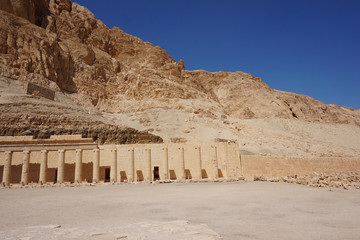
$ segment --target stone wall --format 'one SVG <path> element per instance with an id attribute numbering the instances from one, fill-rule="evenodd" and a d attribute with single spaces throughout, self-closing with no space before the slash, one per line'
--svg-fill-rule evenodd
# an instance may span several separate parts
<path id="1" fill-rule="evenodd" d="M 253 179 L 255 175 L 262 175 L 267 178 L 288 176 L 289 175 L 306 175 L 315 172 L 329 173 L 346 172 L 360 172 L 360 158 L 293 158 L 270 156 L 246 155 L 241 155 L 241 164 L 243 175 L 246 179 L 251 180 Z"/>
<path id="2" fill-rule="evenodd" d="M 111 151 L 116 149 L 117 159 L 117 179 L 128 180 L 128 176 L 134 175 L 136 180 L 153 180 L 153 172 L 155 167 L 159 167 L 159 174 L 160 180 L 164 180 L 168 176 L 171 180 L 188 179 L 198 179 L 201 173 L 202 178 L 238 177 L 241 175 L 240 171 L 239 152 L 236 144 L 232 143 L 212 143 L 192 144 L 170 143 L 164 144 L 145 144 L 123 145 L 104 145 L 100 146 L 100 167 L 111 167 Z M 132 153 L 132 148 L 134 151 L 134 173 L 131 173 L 129 167 L 131 163 Z M 200 173 L 198 165 L 199 148 L 201 152 L 201 171 Z M 150 151 L 150 166 L 148 162 L 148 148 Z M 168 169 L 166 169 L 166 155 L 168 159 Z M 229 169 L 230 166 L 236 169 Z M 235 145 L 235 147 L 227 147 Z M 214 163 L 217 159 L 217 164 Z"/>

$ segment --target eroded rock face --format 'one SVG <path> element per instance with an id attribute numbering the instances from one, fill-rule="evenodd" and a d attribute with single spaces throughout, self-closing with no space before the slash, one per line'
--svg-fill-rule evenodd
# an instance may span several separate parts
<path id="1" fill-rule="evenodd" d="M 121 144 L 148 143 L 162 143 L 163 141 L 161 137 L 152 134 L 144 131 L 139 131 L 132 128 L 121 126 L 116 126 L 94 118 L 82 112 L 78 112 L 74 109 L 60 106 L 43 106 L 49 108 L 40 110 L 30 104 L 13 104 L 6 107 L 0 105 L 2 112 L 0 116 L 0 136 L 34 136 L 35 139 L 44 139 L 48 138 L 52 135 L 67 135 L 80 134 L 84 137 L 89 138 L 93 138 L 96 143 L 103 144 L 110 144 L 108 143 Z"/>
<path id="2" fill-rule="evenodd" d="M 0 9 L 4 11 L 8 12 L 22 18 L 26 19 L 32 23 L 35 24 L 35 15 L 36 17 L 35 10 L 35 1 L 33 0 L 23 1 L 25 0 L 0 0 Z"/>
<path id="3" fill-rule="evenodd" d="M 348 123 L 360 126 L 360 111 L 333 105 L 326 105 L 307 96 L 273 90 L 260 79 L 246 73 L 240 72 L 231 73 L 223 72 L 212 73 L 204 71 L 186 71 L 184 61 L 175 62 L 164 49 L 125 33 L 118 26 L 110 29 L 94 16 L 88 9 L 68 0 L 0 0 L 0 76 L 22 81 L 29 81 L 48 88 L 70 94 L 73 99 L 83 106 L 91 106 L 103 112 L 116 113 L 125 113 L 157 108 L 177 109 L 188 112 L 202 112 L 213 118 L 228 116 L 241 119 L 266 118 L 282 118 L 331 123 Z"/>
<path id="4" fill-rule="evenodd" d="M 15 17 L 13 15 L 3 12 L 0 16 L 0 26 L 1 30 L 0 41 L 1 56 L 0 61 L 0 75 L 6 77 L 18 80 L 35 82 L 41 85 L 56 89 L 60 89 L 71 92 L 76 92 L 77 88 L 73 80 L 74 70 L 74 62 L 66 45 L 62 44 L 58 39 L 56 34 L 48 32 L 41 28 L 29 23 L 27 20 Z"/>
<path id="5" fill-rule="evenodd" d="M 146 131 L 140 131 L 122 124 L 115 124 L 100 112 L 92 108 L 88 109 L 74 102 L 69 96 L 69 94 L 53 91 L 47 88 L 40 87 L 32 83 L 22 82 L 0 77 L 0 136 L 33 136 L 38 139 L 44 139 L 48 138 L 52 135 L 67 135 L 80 134 L 84 137 L 93 138 L 97 143 L 102 144 L 112 143 L 119 144 L 142 143 L 159 143 L 164 142 L 162 138 Z"/>

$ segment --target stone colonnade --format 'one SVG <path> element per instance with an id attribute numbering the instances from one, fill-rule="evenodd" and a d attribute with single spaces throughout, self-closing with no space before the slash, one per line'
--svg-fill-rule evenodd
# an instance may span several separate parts
<path id="1" fill-rule="evenodd" d="M 92 171 L 85 176 L 92 176 L 91 182 L 96 183 L 104 180 L 104 171 L 106 176 L 106 168 L 108 171 L 109 182 L 117 182 L 124 181 L 121 172 L 125 173 L 127 182 L 134 182 L 141 181 L 150 182 L 156 180 L 181 180 L 190 179 L 199 180 L 203 178 L 208 178 L 207 171 L 213 179 L 224 177 L 219 175 L 220 168 L 225 168 L 219 166 L 218 145 L 206 145 L 203 151 L 202 146 L 190 145 L 169 145 L 165 144 L 161 145 L 149 145 L 151 144 L 138 147 L 134 145 L 125 146 L 125 157 L 118 153 L 119 149 L 124 146 L 109 146 L 97 148 L 75 149 L 73 148 L 57 149 L 55 148 L 42 150 L 38 148 L 34 150 L 26 148 L 22 150 L 23 155 L 21 165 L 21 179 L 20 184 L 25 185 L 29 184 L 29 172 L 31 167 L 30 152 L 35 151 L 40 152 L 39 165 L 39 173 L 37 181 L 40 184 L 45 184 L 47 179 L 48 169 L 48 155 L 49 151 L 57 152 L 57 162 L 51 163 L 57 165 L 53 171 L 56 171 L 55 179 L 56 183 L 61 184 L 65 182 L 65 175 L 67 174 L 67 182 L 71 172 L 65 172 L 70 170 L 66 165 L 65 156 L 67 151 L 75 151 L 75 159 L 71 159 L 71 164 L 75 165 L 72 171 L 74 173 L 72 182 L 76 183 L 80 183 L 84 180 L 83 173 L 83 151 L 88 150 L 88 154 L 85 163 L 92 163 Z M 21 151 L 21 148 L 14 151 L 5 151 L 3 164 L 2 181 L 3 186 L 8 186 L 11 182 L 11 169 L 13 153 Z M 227 163 L 228 159 L 222 158 L 222 164 Z M 221 155 L 224 156 L 224 148 L 220 146 L 222 150 Z M 171 146 L 171 156 L 169 156 L 169 146 Z M 153 150 L 158 146 L 160 147 L 157 151 Z M 204 154 L 207 161 L 202 160 Z M 89 154 L 92 154 L 92 158 L 89 158 Z M 172 169 L 169 169 L 170 161 Z M 233 170 L 225 169 L 228 171 Z M 155 174 L 156 170 L 158 175 Z M 97 147 L 97 145 L 92 146 Z"/>
<path id="2" fill-rule="evenodd" d="M 7 187 L 10 183 L 11 175 L 11 167 L 13 152 L 11 151 L 5 151 L 5 159 L 2 178 L 2 185 Z M 21 180 L 20 184 L 25 185 L 29 183 L 30 150 L 23 150 L 23 158 L 21 174 Z M 48 159 L 48 150 L 41 150 L 39 177 L 38 182 L 40 184 L 45 184 L 46 182 Z M 61 148 L 58 152 L 57 177 L 56 183 L 64 183 L 65 165 L 65 150 Z M 82 149 L 76 149 L 75 170 L 74 183 L 82 183 Z M 93 182 L 99 182 L 99 149 L 93 149 Z M 116 155 L 115 160 L 116 162 Z"/>

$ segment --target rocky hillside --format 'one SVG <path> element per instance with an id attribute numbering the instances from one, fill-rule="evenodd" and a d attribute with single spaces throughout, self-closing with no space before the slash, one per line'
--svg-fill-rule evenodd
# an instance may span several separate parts
<path id="1" fill-rule="evenodd" d="M 1 77 L 0 78 L 0 136 L 5 135 L 6 136 L 30 135 L 40 139 L 48 138 L 52 135 L 75 134 L 82 134 L 82 136 L 92 138 L 99 143 L 117 143 L 121 144 L 140 143 L 159 143 L 164 141 L 161 138 L 145 131 L 139 131 L 124 125 L 120 124 L 115 125 L 103 117 L 101 113 L 91 109 L 87 109 L 75 103 L 64 94 L 56 91 L 53 102 L 41 96 L 41 93 L 26 94 L 24 90 L 26 89 L 26 82 L 13 80 Z"/>
<path id="2" fill-rule="evenodd" d="M 93 119 L 92 111 L 103 115 L 102 121 L 106 121 L 114 126 L 131 127 L 159 135 L 166 141 L 183 138 L 187 141 L 205 140 L 214 136 L 221 137 L 241 138 L 242 119 L 277 119 L 302 121 L 307 123 L 350 124 L 356 128 L 360 127 L 360 111 L 349 108 L 325 104 L 303 95 L 273 90 L 259 78 L 243 72 L 228 73 L 226 72 L 186 71 L 184 61 L 175 62 L 164 49 L 125 33 L 118 26 L 110 29 L 99 20 L 87 9 L 69 0 L 0 0 L 0 76 L 5 78 L 23 82 L 31 82 L 62 95 L 61 99 L 47 100 L 47 104 L 57 102 L 62 105 L 69 100 L 73 104 L 86 110 L 88 118 Z M 1 128 L 9 128 L 26 114 L 15 110 L 12 115 L 1 115 Z M 38 114 L 38 123 L 44 126 L 49 124 L 47 116 L 52 114 L 53 108 Z M 70 117 L 55 124 L 71 125 L 77 130 L 78 124 Z M 2 108 L 19 109 L 18 105 L 13 105 L 9 99 L 4 97 Z M 0 130 L 1 135 L 24 134 L 24 132 Z M 211 128 L 215 134 L 204 135 Z M 198 119 L 197 124 L 189 122 L 194 119 Z M 7 119 L 14 119 L 5 124 Z"/>

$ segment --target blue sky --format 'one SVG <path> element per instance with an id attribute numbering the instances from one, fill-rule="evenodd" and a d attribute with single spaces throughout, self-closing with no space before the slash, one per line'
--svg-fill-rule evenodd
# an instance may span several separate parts
<path id="1" fill-rule="evenodd" d="M 262 78 L 271 88 L 308 95 L 327 104 L 334 104 L 360 109 L 360 0 L 198 0 L 184 0 L 180 1 L 166 0 L 72 0 L 86 7 L 109 27 L 117 26 L 126 32 L 164 48 L 177 61 L 183 58 L 187 70 L 203 69 L 209 71 L 243 71 Z"/>

